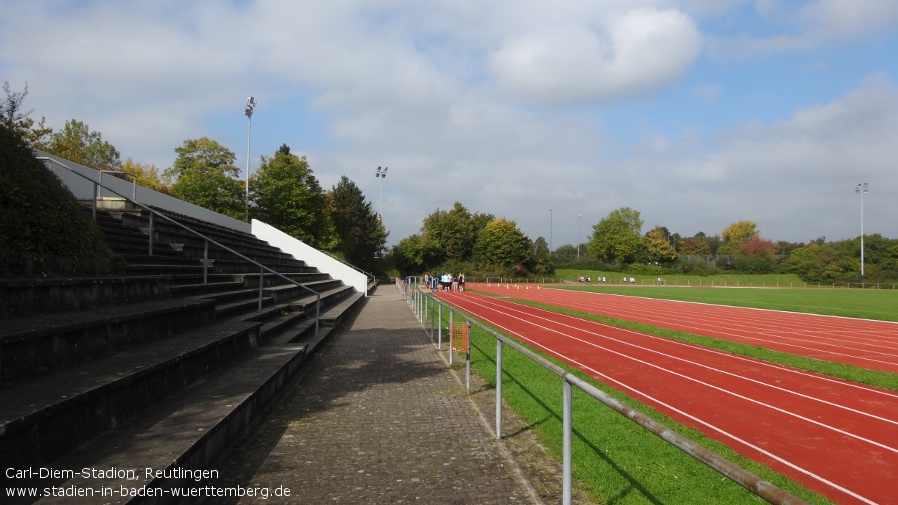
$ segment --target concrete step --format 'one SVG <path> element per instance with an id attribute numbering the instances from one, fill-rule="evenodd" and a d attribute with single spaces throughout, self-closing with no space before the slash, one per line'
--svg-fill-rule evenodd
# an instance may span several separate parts
<path id="1" fill-rule="evenodd" d="M 185 300 L 163 300 L 90 310 L 4 320 L 0 332 L 0 384 L 22 380 L 86 360 L 116 352 L 127 347 L 215 322 L 214 304 L 211 300 L 189 299 Z"/>
<path id="2" fill-rule="evenodd" d="M 4 407 L 0 417 L 0 464 L 5 468 L 24 468 L 59 457 L 84 442 L 110 429 L 256 347 L 261 323 L 229 321 L 217 323 L 107 355 L 0 389 L 0 402 Z"/>

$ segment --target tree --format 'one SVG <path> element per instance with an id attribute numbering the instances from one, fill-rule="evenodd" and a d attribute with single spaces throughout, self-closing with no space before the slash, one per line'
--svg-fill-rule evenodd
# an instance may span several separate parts
<path id="1" fill-rule="evenodd" d="M 523 265 L 530 258 L 530 241 L 517 227 L 516 223 L 502 218 L 493 220 L 480 231 L 478 236 L 475 253 L 475 259 L 497 266 L 504 267 Z"/>
<path id="2" fill-rule="evenodd" d="M 12 92 L 9 83 L 5 81 L 3 89 L 7 97 L 0 108 L 0 121 L 9 128 L 15 131 L 31 146 L 42 146 L 52 133 L 52 128 L 45 126 L 45 118 L 41 117 L 39 122 L 29 117 L 32 111 L 22 112 L 21 107 L 28 92 L 28 86 L 26 81 L 24 92 Z"/>
<path id="3" fill-rule="evenodd" d="M 153 165 L 147 165 L 136 163 L 129 157 L 121 166 L 121 171 L 135 176 L 138 185 L 166 194 L 172 194 L 171 185 L 166 179 L 161 176 L 158 168 Z"/>
<path id="4" fill-rule="evenodd" d="M 646 254 L 649 260 L 653 262 L 671 262 L 677 259 L 677 254 L 668 240 L 669 235 L 665 228 L 656 225 L 653 229 L 646 233 L 645 239 L 646 243 Z"/>
<path id="5" fill-rule="evenodd" d="M 102 135 L 98 132 L 92 132 L 85 123 L 72 119 L 67 122 L 62 130 L 51 135 L 48 144 L 38 144 L 37 147 L 49 153 L 96 170 L 119 170 L 122 164 L 119 151 L 113 146 L 102 139 Z"/>
<path id="6" fill-rule="evenodd" d="M 350 262 L 364 268 L 370 267 L 373 263 L 373 259 L 377 256 L 381 256 L 388 234 L 373 209 L 371 203 L 366 201 L 364 195 L 355 183 L 343 176 L 338 184 L 334 186 L 328 196 L 331 214 L 338 240 L 334 251 Z"/>
<path id="7" fill-rule="evenodd" d="M 643 222 L 640 218 L 640 213 L 628 207 L 623 207 L 612 212 L 593 227 L 594 231 L 590 241 L 587 245 L 587 250 L 590 255 L 600 258 L 620 262 L 633 261 L 641 251 L 643 244 L 641 229 Z"/>
<path id="8" fill-rule="evenodd" d="M 258 218 L 277 228 L 291 236 L 319 249 L 330 250 L 339 242 L 332 215 L 333 209 L 328 209 L 328 201 L 305 157 L 301 158 L 291 153 L 288 145 L 282 145 L 272 157 L 262 157 L 262 162 L 256 175 L 251 182 L 252 198 Z"/>
<path id="9" fill-rule="evenodd" d="M 194 204 L 236 219 L 244 219 L 246 211 L 243 184 L 235 178 L 239 176 L 239 169 L 234 165 L 235 155 L 217 142 L 206 137 L 186 141 L 180 147 L 174 149 L 178 155 L 172 167 L 164 171 L 164 176 L 176 179 L 171 189 L 177 197 Z"/>
<path id="10" fill-rule="evenodd" d="M 790 257 L 783 262 L 783 267 L 788 271 L 796 274 L 806 282 L 832 282 L 843 279 L 848 275 L 858 271 L 854 262 L 847 256 L 844 245 L 840 243 L 832 243 L 820 244 L 813 242 L 807 246 L 799 247 L 792 251 Z"/>
<path id="11" fill-rule="evenodd" d="M 728 226 L 722 231 L 722 242 L 718 250 L 718 254 L 729 255 L 735 254 L 740 245 L 758 236 L 760 232 L 757 228 L 757 223 L 746 220 L 741 220 Z"/>
<path id="12" fill-rule="evenodd" d="M 754 236 L 738 246 L 735 252 L 736 257 L 734 264 L 736 270 L 748 273 L 754 273 L 759 274 L 772 272 L 776 266 L 776 248 L 772 241 L 760 238 L 759 236 Z"/>
<path id="13" fill-rule="evenodd" d="M 392 255 L 395 259 L 396 265 L 401 272 L 421 274 L 439 264 L 438 253 L 438 246 L 426 240 L 424 236 L 420 234 L 415 234 L 401 240 L 392 250 Z"/>
<path id="14" fill-rule="evenodd" d="M 556 248 L 554 252 L 554 260 L 560 264 L 563 263 L 568 263 L 575 262 L 577 257 L 577 249 L 571 244 L 565 244 Z"/>
<path id="15" fill-rule="evenodd" d="M 438 248 L 440 261 L 449 261 L 460 262 L 470 260 L 473 254 L 479 232 L 496 217 L 490 215 L 472 214 L 466 207 L 459 202 L 455 202 L 453 208 L 449 211 L 437 210 L 425 218 L 421 231 L 427 241 Z"/>
<path id="16" fill-rule="evenodd" d="M 44 164 L 36 159 L 21 129 L 0 121 L 0 277 L 44 277 L 48 275 L 96 275 L 108 273 L 106 266 L 89 262 L 56 261 L 57 258 L 95 258 L 105 261 L 112 260 L 115 256 L 106 244 L 102 234 L 74 196 Z"/>
<path id="17" fill-rule="evenodd" d="M 711 253 L 710 247 L 708 242 L 697 235 L 696 236 L 683 239 L 680 244 L 680 252 L 685 254 L 694 255 L 710 255 Z"/>
<path id="18" fill-rule="evenodd" d="M 554 266 L 552 260 L 547 241 L 542 237 L 538 237 L 534 243 L 532 262 L 533 272 L 538 275 L 547 275 L 554 272 Z"/>

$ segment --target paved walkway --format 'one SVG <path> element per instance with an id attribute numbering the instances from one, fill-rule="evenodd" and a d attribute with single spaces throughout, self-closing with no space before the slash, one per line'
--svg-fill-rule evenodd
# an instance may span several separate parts
<path id="1" fill-rule="evenodd" d="M 493 423 L 490 398 L 494 392 L 472 382 L 481 394 L 467 395 L 464 386 L 464 371 L 449 370 L 443 351 L 439 353 L 394 285 L 383 285 L 367 298 L 359 314 L 325 345 L 259 425 L 219 463 L 216 485 L 268 489 L 272 495 L 279 489 L 289 489 L 289 497 L 242 497 L 224 503 L 402 504 L 458 504 L 559 503 L 561 478 L 558 465 L 535 444 L 527 427 L 507 418 L 509 439 L 498 443 L 488 427 Z M 479 414 L 484 410 L 489 421 Z"/>

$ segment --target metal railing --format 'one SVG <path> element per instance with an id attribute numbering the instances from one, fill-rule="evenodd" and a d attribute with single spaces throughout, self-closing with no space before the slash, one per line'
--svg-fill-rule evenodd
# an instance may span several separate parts
<path id="1" fill-rule="evenodd" d="M 316 296 L 315 333 L 315 338 L 319 336 L 320 320 L 320 293 L 278 272 L 195 230 L 137 201 L 122 194 L 108 186 L 101 184 L 102 172 L 100 172 L 100 181 L 95 181 L 60 162 L 48 157 L 39 156 L 35 159 L 54 164 L 94 184 L 92 212 L 93 220 L 97 220 L 97 201 L 100 188 L 105 189 L 118 196 L 130 202 L 149 213 L 149 256 L 153 255 L 154 216 L 158 216 L 164 220 L 181 228 L 205 241 L 203 264 L 203 272 L 204 284 L 208 283 L 208 267 L 209 263 L 208 252 L 210 243 L 260 268 L 258 306 L 260 311 L 263 306 L 263 298 L 264 276 L 265 272 L 272 274 L 311 293 Z"/>
<path id="2" fill-rule="evenodd" d="M 563 504 L 570 505 L 572 498 L 572 453 L 573 419 L 572 388 L 575 387 L 601 403 L 629 419 L 651 433 L 756 495 L 773 504 L 780 505 L 798 505 L 806 502 L 671 429 L 633 408 L 620 402 L 601 390 L 522 345 L 518 341 L 497 332 L 481 323 L 466 316 L 459 310 L 468 326 L 468 341 L 466 375 L 467 387 L 470 391 L 471 355 L 470 350 L 471 336 L 470 327 L 474 326 L 496 339 L 496 397 L 495 430 L 497 439 L 501 439 L 502 401 L 503 347 L 507 345 L 562 379 L 563 413 Z M 438 349 L 442 347 L 442 307 L 445 303 L 449 308 L 450 322 L 453 316 L 453 306 L 441 300 L 428 290 L 423 291 L 416 285 L 410 282 L 399 281 L 400 289 L 416 316 L 434 338 L 434 327 L 438 325 Z M 450 344 L 450 357 L 454 354 Z"/>

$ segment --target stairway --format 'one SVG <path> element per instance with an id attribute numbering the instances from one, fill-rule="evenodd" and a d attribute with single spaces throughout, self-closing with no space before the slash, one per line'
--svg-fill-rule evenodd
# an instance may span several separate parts
<path id="1" fill-rule="evenodd" d="M 234 254 L 157 216 L 151 220 L 148 211 L 123 209 L 97 212 L 97 221 L 111 248 L 126 260 L 122 276 L 99 278 L 1 281 L 4 295 L 0 303 L 0 452 L 1 468 L 22 469 L 6 485 L 43 491 L 68 490 L 68 496 L 2 497 L 4 503 L 96 503 L 103 492 L 102 503 L 177 502 L 169 493 L 174 487 L 203 485 L 192 472 L 214 469 L 214 461 L 243 433 L 341 321 L 363 304 L 365 295 L 253 236 L 180 215 L 163 214 L 240 254 Z M 320 293 L 320 320 L 315 325 L 316 293 Z M 264 271 L 239 255 L 261 263 L 276 273 Z"/>

